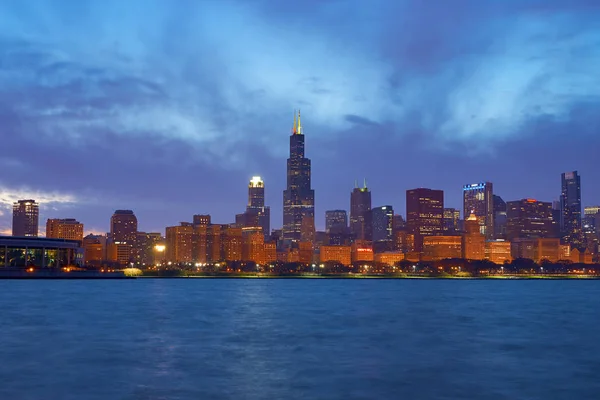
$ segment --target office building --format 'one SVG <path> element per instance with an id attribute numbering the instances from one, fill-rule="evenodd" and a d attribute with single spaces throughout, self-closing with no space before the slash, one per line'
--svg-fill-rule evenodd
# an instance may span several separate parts
<path id="1" fill-rule="evenodd" d="M 286 245 L 303 241 L 313 242 L 314 238 L 315 226 L 314 219 L 314 191 L 311 187 L 311 160 L 305 157 L 305 136 L 301 125 L 300 116 L 300 112 L 294 116 L 294 124 L 290 138 L 290 156 L 287 161 L 287 187 L 283 194 L 283 240 Z"/>
<path id="2" fill-rule="evenodd" d="M 183 222 L 178 226 L 166 227 L 165 246 L 166 244 L 166 261 L 174 263 L 190 263 L 194 261 L 193 254 L 193 240 L 194 228 L 192 223 Z"/>
<path id="3" fill-rule="evenodd" d="M 435 261 L 444 259 L 461 258 L 462 256 L 462 240 L 460 236 L 451 236 L 443 235 L 441 236 L 425 236 L 423 239 L 423 255 L 422 259 L 425 261 Z"/>
<path id="4" fill-rule="evenodd" d="M 543 202 L 532 199 L 524 199 L 520 200 L 507 202 L 507 224 L 506 235 L 508 240 L 512 241 L 517 238 L 549 238 L 558 236 L 558 225 L 552 216 L 552 204 L 549 202 Z"/>
<path id="5" fill-rule="evenodd" d="M 444 195 L 442 190 L 438 190 L 423 188 L 417 189 L 407 190 L 406 194 L 407 224 L 408 232 L 414 236 L 414 251 L 421 252 L 423 248 L 423 238 L 427 236 L 443 235 L 443 219 Z"/>
<path id="6" fill-rule="evenodd" d="M 321 246 L 320 251 L 319 260 L 321 263 L 332 262 L 339 263 L 343 265 L 347 266 L 351 265 L 352 261 L 352 250 L 351 246 L 340 246 L 329 245 L 325 246 Z"/>
<path id="7" fill-rule="evenodd" d="M 266 262 L 265 251 L 265 243 L 262 228 L 242 228 L 242 260 L 254 262 L 257 264 L 263 264 Z"/>
<path id="8" fill-rule="evenodd" d="M 351 246 L 351 253 L 352 263 L 369 262 L 374 261 L 374 255 L 373 248 L 369 241 L 363 240 L 355 240 Z"/>
<path id="9" fill-rule="evenodd" d="M 560 202 L 561 200 L 561 217 L 560 226 L 564 243 L 571 245 L 571 247 L 582 247 L 582 222 L 581 213 L 582 209 L 581 202 L 581 186 L 580 177 L 575 170 L 570 172 L 562 173 L 561 178 L 562 188 Z"/>
<path id="10" fill-rule="evenodd" d="M 462 240 L 463 258 L 470 260 L 481 260 L 485 259 L 485 237 L 481 230 L 481 225 L 478 220 L 477 216 L 472 212 L 465 220 L 465 232 L 463 235 Z"/>
<path id="11" fill-rule="evenodd" d="M 74 219 L 48 219 L 46 223 L 46 238 L 54 238 L 72 240 L 82 241 L 83 237 L 84 229 L 83 224 Z"/>
<path id="12" fill-rule="evenodd" d="M 350 231 L 356 240 L 371 240 L 370 233 L 371 235 L 371 228 L 369 218 L 369 212 L 371 209 L 371 193 L 367 187 L 365 180 L 363 187 L 359 188 L 356 183 L 351 195 L 350 208 Z"/>
<path id="13" fill-rule="evenodd" d="M 506 203 L 501 197 L 497 195 L 493 195 L 494 226 L 494 238 L 499 239 L 505 239 L 506 237 L 507 211 Z"/>
<path id="14" fill-rule="evenodd" d="M 405 259 L 405 254 L 399 251 L 387 251 L 389 252 L 376 253 L 374 257 L 375 262 L 383 264 L 387 266 L 393 266 Z"/>
<path id="15" fill-rule="evenodd" d="M 261 227 L 264 238 L 268 237 L 270 234 L 270 207 L 265 206 L 265 185 L 263 179 L 259 176 L 253 176 L 248 185 L 248 201 L 245 214 L 245 219 L 241 227 L 246 228 Z"/>
<path id="16" fill-rule="evenodd" d="M 494 215 L 493 192 L 493 185 L 489 182 L 483 182 L 485 183 L 480 183 L 465 185 L 463 187 L 463 218 L 466 219 L 471 213 L 475 214 L 480 225 L 480 232 L 488 239 L 492 239 L 494 235 Z"/>
<path id="17" fill-rule="evenodd" d="M 494 263 L 499 264 L 509 263 L 512 261 L 511 250 L 511 243 L 505 240 L 497 239 L 499 240 L 490 241 L 486 242 L 485 247 L 485 258 L 490 261 Z"/>
<path id="18" fill-rule="evenodd" d="M 445 235 L 449 235 L 453 234 L 457 232 L 460 218 L 460 211 L 454 208 L 444 208 L 443 215 L 443 230 Z"/>
<path id="19" fill-rule="evenodd" d="M 111 218 L 110 241 L 111 245 L 110 247 L 115 250 L 110 252 L 112 256 L 111 259 L 122 265 L 128 264 L 135 261 L 135 253 L 137 234 L 137 219 L 132 210 L 116 210 Z"/>
<path id="20" fill-rule="evenodd" d="M 29 199 L 27 200 L 19 200 L 13 204 L 13 213 L 12 236 L 21 237 L 38 237 L 39 221 L 39 205 L 35 200 Z"/>
<path id="21" fill-rule="evenodd" d="M 91 265 L 101 265 L 103 261 L 107 260 L 107 254 L 106 256 L 107 246 L 107 237 L 104 235 L 97 235 L 89 234 L 83 238 L 82 245 L 83 246 L 85 263 Z"/>
<path id="22" fill-rule="evenodd" d="M 166 249 L 165 240 L 159 232 L 137 232 L 136 249 L 136 264 L 143 266 L 150 266 L 161 262 L 164 255 L 163 253 Z M 160 245 L 164 245 L 165 247 L 162 251 L 156 249 Z"/>
<path id="23" fill-rule="evenodd" d="M 325 214 L 325 224 L 327 233 L 345 233 L 348 228 L 348 219 L 346 210 L 328 210 Z"/>
<path id="24" fill-rule="evenodd" d="M 394 211 L 392 205 L 387 205 L 374 208 L 370 210 L 371 230 L 371 239 L 373 242 L 386 241 L 392 242 L 394 237 L 393 233 L 394 233 L 393 225 L 394 219 Z"/>

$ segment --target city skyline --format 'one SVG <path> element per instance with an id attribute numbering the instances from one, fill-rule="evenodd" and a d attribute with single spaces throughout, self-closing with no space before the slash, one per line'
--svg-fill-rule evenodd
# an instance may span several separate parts
<path id="1" fill-rule="evenodd" d="M 291 110 L 301 107 L 309 138 L 306 149 L 312 164 L 316 230 L 324 230 L 325 210 L 346 209 L 353 180 L 366 177 L 373 195 L 372 206 L 390 205 L 403 214 L 405 190 L 420 187 L 444 190 L 444 207 L 462 209 L 462 185 L 490 181 L 505 201 L 529 198 L 553 202 L 560 198 L 559 174 L 576 169 L 583 178 L 582 206 L 595 205 L 600 197 L 600 176 L 595 153 L 599 143 L 600 119 L 596 112 L 600 91 L 593 83 L 600 50 L 593 44 L 600 36 L 596 5 L 587 1 L 552 1 L 460 2 L 449 10 L 429 2 L 387 2 L 374 5 L 306 2 L 301 6 L 276 2 L 157 3 L 150 11 L 142 1 L 115 1 L 42 4 L 34 8 L 14 0 L 0 3 L 2 68 L 0 72 L 0 134 L 4 141 L 0 153 L 0 232 L 10 233 L 13 201 L 32 198 L 40 204 L 40 222 L 50 218 L 74 218 L 85 223 L 86 232 L 107 233 L 109 216 L 117 209 L 134 209 L 142 231 L 161 231 L 194 214 L 210 214 L 216 222 L 227 223 L 244 208 L 248 178 L 260 174 L 267 184 L 266 203 L 271 206 L 271 227 L 282 226 L 281 192 L 285 187 L 285 165 Z M 230 21 L 217 27 L 216 20 Z"/>

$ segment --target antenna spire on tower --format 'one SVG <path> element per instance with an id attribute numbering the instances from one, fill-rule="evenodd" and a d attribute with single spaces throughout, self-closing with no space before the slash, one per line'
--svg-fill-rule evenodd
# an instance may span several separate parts
<path id="1" fill-rule="evenodd" d="M 296 110 L 294 110 L 294 121 L 292 129 L 292 133 L 295 134 L 296 134 Z"/>
<path id="2" fill-rule="evenodd" d="M 300 110 L 298 110 L 297 127 L 297 132 L 298 134 L 302 134 L 302 130 L 300 118 Z"/>
<path id="3" fill-rule="evenodd" d="M 367 182 L 365 177 L 364 179 L 364 189 L 368 188 L 367 187 Z"/>
<path id="4" fill-rule="evenodd" d="M 355 178 L 354 187 L 357 188 L 358 188 L 357 178 L 356 180 Z"/>

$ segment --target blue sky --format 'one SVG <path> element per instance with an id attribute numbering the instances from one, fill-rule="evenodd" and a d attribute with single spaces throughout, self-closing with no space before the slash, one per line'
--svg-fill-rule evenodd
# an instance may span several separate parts
<path id="1" fill-rule="evenodd" d="M 366 178 L 373 193 L 373 205 L 391 204 L 404 215 L 405 190 L 416 187 L 444 189 L 447 207 L 461 207 L 461 185 L 488 180 L 505 200 L 533 197 L 550 202 L 559 196 L 561 171 L 578 170 L 582 176 L 583 204 L 600 204 L 598 153 L 600 146 L 600 1 L 449 0 L 445 1 L 277 1 L 115 0 L 12 1 L 0 3 L 0 232 L 11 229 L 10 203 L 17 198 L 32 197 L 42 201 L 41 218 L 74 217 L 85 223 L 87 231 L 106 232 L 113 209 L 133 208 L 143 230 L 153 231 L 191 219 L 193 213 L 211 213 L 215 222 L 228 223 L 245 208 L 247 180 L 256 173 L 264 177 L 274 227 L 280 226 L 288 141 L 294 109 L 301 108 L 316 195 L 317 227 L 324 227 L 324 210 L 349 207 L 349 195 L 355 179 Z"/>

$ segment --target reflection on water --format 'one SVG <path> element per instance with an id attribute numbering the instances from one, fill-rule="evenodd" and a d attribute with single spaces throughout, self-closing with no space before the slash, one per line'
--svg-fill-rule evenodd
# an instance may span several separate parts
<path id="1" fill-rule="evenodd" d="M 428 399 L 600 399 L 600 383 L 596 377 L 600 367 L 599 322 L 600 286 L 594 281 L 492 281 L 382 280 L 140 279 L 120 281 L 0 281 L 0 342 L 0 399 L 381 399 L 395 398 Z"/>

